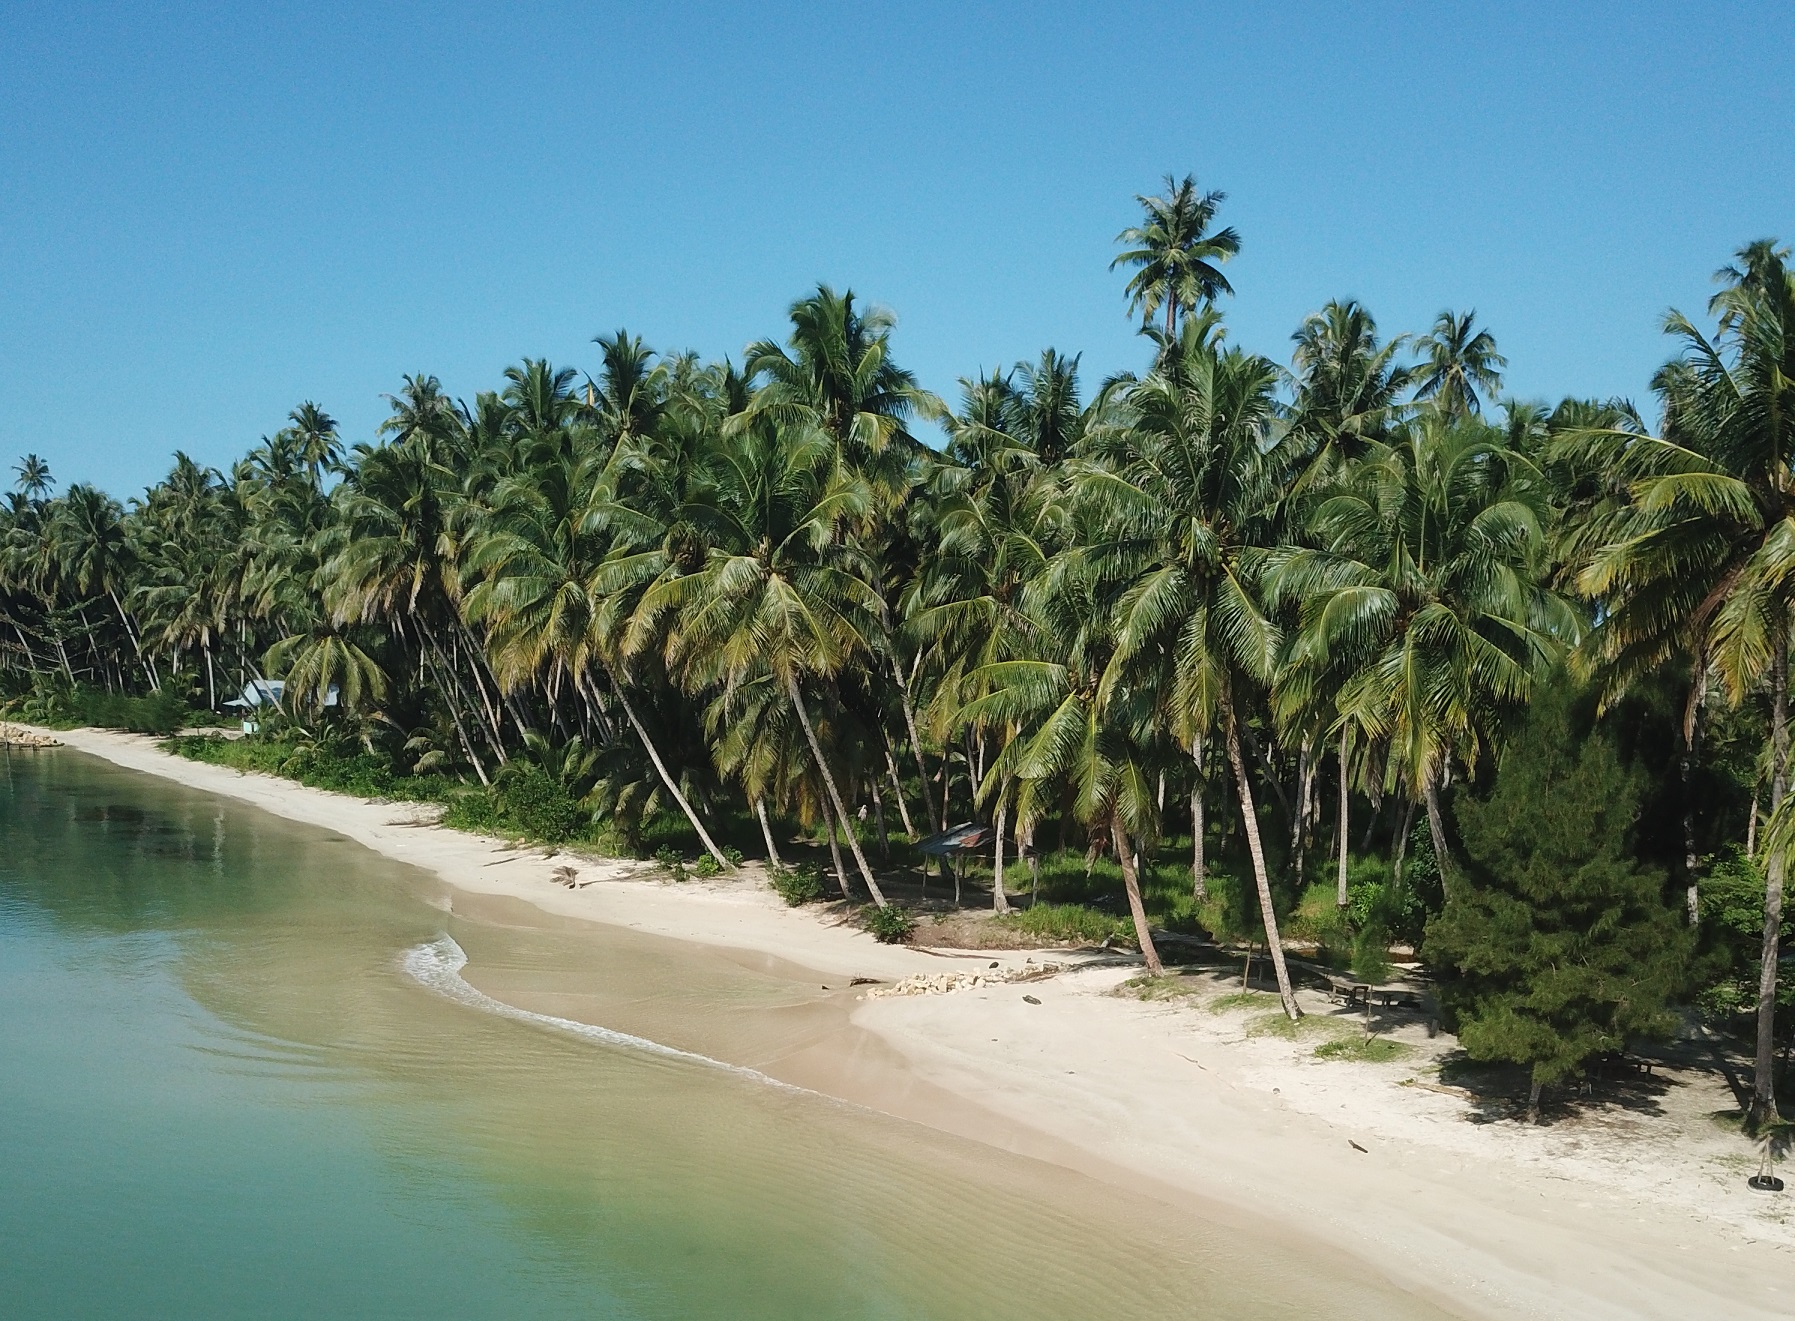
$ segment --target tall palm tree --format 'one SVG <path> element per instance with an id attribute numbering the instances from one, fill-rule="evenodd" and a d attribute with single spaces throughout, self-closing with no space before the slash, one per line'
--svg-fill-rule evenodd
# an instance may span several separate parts
<path id="1" fill-rule="evenodd" d="M 82 593 L 109 598 L 153 689 L 159 690 L 159 679 L 153 662 L 144 654 L 138 629 L 122 602 L 121 589 L 127 589 L 130 550 L 123 521 L 123 510 L 116 501 L 89 484 L 75 484 L 61 500 L 52 521 L 51 536 L 64 579 Z"/>
<path id="2" fill-rule="evenodd" d="M 874 502 L 868 484 L 839 463 L 837 438 L 802 418 L 781 428 L 766 413 L 758 423 L 732 428 L 710 465 L 711 498 L 690 511 L 703 546 L 689 570 L 676 561 L 642 594 L 624 648 L 638 653 L 662 638 L 668 668 L 694 689 L 733 688 L 769 671 L 797 718 L 835 817 L 845 829 L 856 864 L 875 905 L 887 904 L 868 863 L 804 690 L 814 684 L 827 696 L 844 667 L 876 659 L 883 603 L 869 582 L 870 564 L 847 535 L 848 527 L 866 518 Z"/>
<path id="3" fill-rule="evenodd" d="M 1177 345 L 1151 374 L 1125 391 L 1123 420 L 1094 427 L 1087 438 L 1088 458 L 1074 465 L 1074 496 L 1088 511 L 1089 543 L 1068 552 L 1106 583 L 1117 641 L 1108 683 L 1158 667 L 1156 680 L 1133 679 L 1159 693 L 1168 728 L 1188 750 L 1219 729 L 1235 784 L 1268 946 L 1286 1014 L 1301 1017 L 1285 962 L 1254 795 L 1243 752 L 1243 732 L 1255 692 L 1270 684 L 1280 644 L 1279 630 L 1259 605 L 1257 577 L 1266 552 L 1275 543 L 1285 471 L 1268 444 L 1278 369 L 1266 359 L 1222 348 L 1220 319 L 1211 311 L 1185 321 Z"/>
<path id="4" fill-rule="evenodd" d="M 1345 461 L 1360 456 L 1368 446 L 1384 439 L 1403 413 L 1400 397 L 1414 380 L 1413 370 L 1394 361 L 1407 345 L 1406 335 L 1380 343 L 1375 319 L 1359 302 L 1349 301 L 1329 303 L 1308 316 L 1292 337 L 1295 342 L 1291 380 L 1294 389 L 1287 443 L 1299 449 L 1307 471 L 1299 483 L 1305 488 L 1320 484 Z"/>
<path id="5" fill-rule="evenodd" d="M 53 488 L 54 482 L 48 463 L 36 454 L 26 454 L 14 467 L 17 478 L 14 489 L 30 501 L 43 500 Z"/>
<path id="6" fill-rule="evenodd" d="M 1178 313 L 1195 312 L 1234 291 L 1220 268 L 1239 252 L 1240 237 L 1231 226 L 1212 233 L 1210 229 L 1227 194 L 1217 191 L 1199 194 L 1193 175 L 1178 181 L 1168 174 L 1164 196 L 1135 197 L 1144 212 L 1141 224 L 1123 229 L 1115 240 L 1127 248 L 1111 262 L 1110 270 L 1124 265 L 1136 268 L 1127 285 L 1132 311 L 1141 314 L 1144 328 L 1163 307 L 1165 315 L 1164 333 L 1168 341 L 1176 335 Z"/>
<path id="7" fill-rule="evenodd" d="M 513 688 L 545 677 L 552 696 L 564 680 L 583 698 L 589 698 L 589 675 L 603 672 L 663 784 L 713 858 L 726 869 L 732 866 L 679 786 L 629 696 L 625 677 L 606 667 L 606 591 L 604 563 L 611 544 L 594 507 L 604 498 L 601 454 L 577 452 L 575 442 L 557 430 L 535 436 L 542 456 L 525 474 L 500 480 L 495 487 L 488 524 L 475 540 L 466 565 L 476 580 L 462 601 L 467 618 L 489 626 L 493 663 L 501 682 Z M 564 418 L 570 414 L 551 401 L 570 381 L 528 369 L 519 376 L 532 387 L 547 386 L 534 400 L 552 403 L 535 417 Z"/>
<path id="8" fill-rule="evenodd" d="M 1423 359 L 1417 374 L 1416 399 L 1432 401 L 1448 419 L 1457 419 L 1481 412 L 1481 395 L 1493 395 L 1499 390 L 1507 361 L 1497 350 L 1496 341 L 1488 331 L 1474 327 L 1475 311 L 1458 314 L 1448 310 L 1440 312 L 1431 331 L 1415 341 Z"/>
<path id="9" fill-rule="evenodd" d="M 336 421 L 311 401 L 304 401 L 288 415 L 299 458 L 306 468 L 314 487 L 320 485 L 324 472 L 336 470 L 341 460 L 342 448 Z"/>
<path id="10" fill-rule="evenodd" d="M 747 378 L 757 383 L 742 409 L 727 420 L 726 429 L 741 431 L 768 424 L 786 434 L 814 431 L 832 440 L 837 461 L 864 483 L 870 498 L 849 531 L 868 563 L 866 578 L 880 593 L 880 651 L 893 681 L 920 780 L 928 781 L 907 670 L 890 638 L 897 617 L 890 570 L 898 539 L 898 512 L 917 481 L 927 450 L 908 428 L 912 418 L 941 419 L 948 413 L 942 400 L 917 385 L 914 375 L 898 365 L 890 347 L 896 318 L 886 309 L 857 310 L 852 290 L 840 294 L 821 284 L 814 294 L 791 305 L 792 331 L 785 346 L 763 339 L 747 347 L 744 368 Z"/>
<path id="11" fill-rule="evenodd" d="M 1554 449 L 1578 470 L 1611 472 L 1626 483 L 1625 498 L 1606 514 L 1601 543 L 1588 550 L 1577 586 L 1600 605 L 1600 625 L 1591 633 L 1588 661 L 1614 691 L 1632 677 L 1681 656 L 1689 656 L 1695 680 L 1684 725 L 1688 745 L 1702 685 L 1712 666 L 1736 703 L 1760 687 L 1770 688 L 1771 813 L 1783 803 L 1789 775 L 1788 683 L 1790 611 L 1795 605 L 1795 277 L 1786 269 L 1787 251 L 1766 240 L 1741 250 L 1738 264 L 1719 273 L 1724 286 L 1712 304 L 1720 329 L 1712 341 L 1679 312 L 1668 315 L 1665 329 L 1681 341 L 1682 351 L 1653 381 L 1665 407 L 1661 436 L 1626 427 L 1601 426 L 1570 431 Z M 1774 850 L 1768 859 L 1753 1107 L 1756 1117 L 1774 1116 L 1774 1020 L 1785 854 Z"/>
<path id="12" fill-rule="evenodd" d="M 1424 806 L 1442 874 L 1449 874 L 1452 860 L 1441 807 L 1441 790 L 1454 767 L 1472 770 L 1527 701 L 1537 674 L 1577 639 L 1576 613 L 1539 582 L 1546 548 L 1543 483 L 1529 463 L 1508 450 L 1496 428 L 1428 415 L 1351 466 L 1313 514 L 1314 548 L 1291 548 L 1274 555 L 1269 577 L 1275 599 L 1296 601 L 1302 618 L 1300 653 L 1345 675 L 1336 698 L 1341 724 L 1388 748 L 1387 773 Z"/>

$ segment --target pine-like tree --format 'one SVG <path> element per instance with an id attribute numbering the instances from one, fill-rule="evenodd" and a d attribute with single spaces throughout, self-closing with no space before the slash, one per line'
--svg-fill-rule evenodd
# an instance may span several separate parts
<path id="1" fill-rule="evenodd" d="M 1541 1090 L 1581 1073 L 1592 1057 L 1624 1048 L 1629 1039 L 1663 1034 L 1673 1022 L 1666 1006 L 1683 979 L 1691 945 L 1687 930 L 1664 900 L 1664 876 L 1636 862 L 1631 847 L 1640 796 L 1638 777 L 1623 764 L 1607 731 L 1592 725 L 1567 681 L 1560 679 L 1539 695 L 1519 736 L 1502 759 L 1491 794 L 1461 801 L 1457 816 L 1470 865 L 1464 875 L 1448 879 L 1443 911 L 1427 928 L 1426 949 L 1437 966 L 1451 970 L 1442 989 L 1443 1004 L 1472 1058 L 1530 1065 L 1529 1119 L 1537 1121 Z"/>

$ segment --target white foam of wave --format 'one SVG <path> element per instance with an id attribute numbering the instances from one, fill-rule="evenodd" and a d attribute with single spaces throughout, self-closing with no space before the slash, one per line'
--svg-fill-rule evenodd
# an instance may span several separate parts
<path id="1" fill-rule="evenodd" d="M 798 1087 L 746 1066 L 734 1064 L 605 1027 L 529 1011 L 492 997 L 467 982 L 460 972 L 468 961 L 465 951 L 447 934 L 406 951 L 400 961 L 405 972 L 420 984 L 456 1002 L 514 1020 L 547 1027 L 604 1044 L 699 1064 L 743 1077 L 787 1091 L 809 1093 L 809 1089 Z"/>

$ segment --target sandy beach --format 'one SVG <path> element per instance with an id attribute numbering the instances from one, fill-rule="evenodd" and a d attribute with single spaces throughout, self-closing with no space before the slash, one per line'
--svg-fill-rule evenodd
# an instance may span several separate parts
<path id="1" fill-rule="evenodd" d="M 1383 1064 L 1316 1058 L 1317 1035 L 1290 1039 L 1263 1030 L 1264 1005 L 1223 1003 L 1231 984 L 1189 978 L 1192 994 L 1144 1002 L 1120 987 L 1136 970 L 1117 957 L 1039 952 L 953 951 L 884 946 L 815 910 L 785 908 L 752 866 L 733 878 L 672 884 L 655 865 L 546 854 L 435 827 L 430 808 L 362 800 L 172 757 L 145 738 L 95 730 L 54 735 L 73 749 L 338 833 L 390 858 L 434 871 L 456 890 L 456 910 L 501 921 L 593 922 L 698 944 L 817 983 L 815 1003 L 772 1028 L 726 1031 L 703 1023 L 667 1024 L 681 1046 L 752 1066 L 778 1078 L 1108 1179 L 1175 1207 L 1186 1200 L 1248 1219 L 1360 1267 L 1458 1315 L 1485 1317 L 1795 1317 L 1795 1200 L 1746 1190 L 1750 1147 L 1704 1116 L 1731 1103 L 1716 1075 L 1677 1075 L 1650 1108 L 1603 1107 L 1541 1129 L 1482 1114 L 1471 1095 L 1440 1083 L 1428 1066 L 1447 1046 L 1412 1025 L 1395 1034 L 1409 1053 Z M 549 988 L 469 965 L 467 979 L 496 997 L 573 1018 L 592 1012 L 575 975 Z M 944 994 L 872 995 L 855 977 L 886 984 L 945 973 L 1021 974 L 1032 962 L 1071 965 L 1045 980 L 981 985 Z M 1327 1016 L 1324 998 L 1305 992 L 1305 1006 Z M 572 866 L 576 888 L 556 882 L 556 869 Z"/>

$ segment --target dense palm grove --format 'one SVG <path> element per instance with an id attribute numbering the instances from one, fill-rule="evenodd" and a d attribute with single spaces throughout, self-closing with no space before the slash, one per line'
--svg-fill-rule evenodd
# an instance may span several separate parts
<path id="1" fill-rule="evenodd" d="M 375 441 L 345 449 L 331 418 L 309 402 L 225 474 L 178 455 L 169 477 L 126 506 L 91 485 L 55 491 L 47 466 L 27 456 L 4 525 L 3 654 L 20 710 L 40 717 L 127 693 L 213 712 L 260 676 L 287 682 L 256 739 L 374 761 L 393 777 L 502 799 L 508 784 L 545 783 L 618 839 L 679 819 L 715 868 L 741 856 L 726 841 L 826 840 L 842 887 L 884 907 L 895 876 L 878 843 L 975 819 L 995 825 L 990 902 L 1001 912 L 1047 853 L 1116 869 L 1142 956 L 1158 971 L 1154 929 L 1200 927 L 1260 944 L 1296 1017 L 1284 938 L 1318 921 L 1374 962 L 1394 943 L 1453 952 L 1440 968 L 1474 988 L 1459 1016 L 1550 1083 L 1648 1023 L 1614 1008 L 1667 997 L 1757 1019 L 1755 1106 L 1773 1115 L 1788 772 L 1788 632 L 1795 581 L 1795 283 L 1773 243 L 1752 244 L 1722 273 L 1705 329 L 1675 313 L 1651 417 L 1620 400 L 1534 404 L 1501 397 L 1504 358 L 1471 316 L 1444 313 L 1425 335 L 1384 337 L 1364 306 L 1331 302 L 1295 330 L 1289 368 L 1229 341 L 1220 307 L 1240 236 L 1214 225 L 1222 199 L 1184 180 L 1151 199 L 1121 240 L 1145 369 L 1091 385 L 1062 353 L 965 380 L 954 405 L 923 391 L 894 355 L 891 318 L 825 286 L 794 304 L 785 338 L 749 344 L 739 365 L 657 354 L 623 330 L 596 340 L 603 361 L 591 376 L 529 359 L 466 404 L 426 374 L 406 378 Z M 1501 765 L 1542 704 L 1558 712 L 1560 745 L 1605 741 L 1606 759 L 1538 752 L 1528 783 L 1638 810 L 1584 813 L 1600 835 L 1577 874 L 1596 902 L 1557 931 L 1564 960 L 1603 971 L 1544 1006 L 1537 980 L 1501 991 L 1504 946 L 1535 951 L 1569 885 L 1499 890 Z M 1579 950 L 1617 924 L 1656 936 L 1637 973 Z M 1573 1000 L 1584 1046 L 1553 1055 Z"/>

